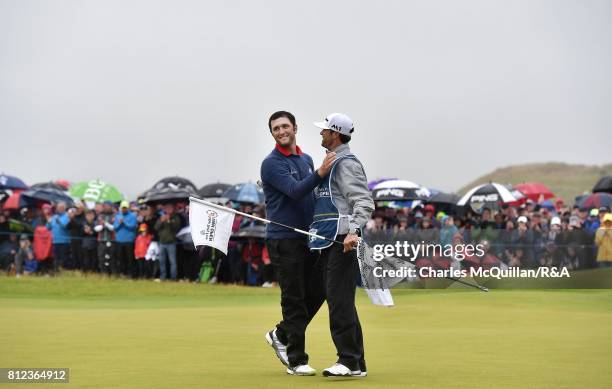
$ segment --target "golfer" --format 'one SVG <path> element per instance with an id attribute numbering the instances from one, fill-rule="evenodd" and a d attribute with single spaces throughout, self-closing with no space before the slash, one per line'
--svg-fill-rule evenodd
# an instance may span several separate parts
<path id="1" fill-rule="evenodd" d="M 355 305 L 356 282 L 359 271 L 355 248 L 362 230 L 374 209 L 374 204 L 367 186 L 367 179 L 362 164 L 351 152 L 348 144 L 354 131 L 353 121 L 347 116 L 340 113 L 334 113 L 326 117 L 324 122 L 314 123 L 321 130 L 322 146 L 335 154 L 336 158 L 329 174 L 315 189 L 315 210 L 310 232 L 332 240 L 342 241 L 343 245 L 316 238 L 309 238 L 309 248 L 319 252 L 319 260 L 322 270 L 329 313 L 331 335 L 337 351 L 338 362 L 323 371 L 323 376 L 355 376 L 362 377 L 367 375 L 364 353 L 362 330 Z"/>
<path id="2" fill-rule="evenodd" d="M 308 356 L 305 351 L 305 329 L 324 301 L 324 294 L 321 273 L 316 271 L 315 266 L 316 257 L 309 251 L 307 238 L 303 235 L 286 228 L 268 224 L 266 232 L 266 243 L 272 264 L 276 268 L 281 291 L 281 304 L 283 320 L 277 324 L 276 328 L 265 335 L 266 341 L 272 346 L 281 362 L 287 367 L 287 373 L 294 375 L 313 375 L 317 372 L 308 365 Z M 312 158 L 303 152 L 296 143 L 297 124 L 294 115 L 285 111 L 279 111 L 271 115 L 268 122 L 269 130 L 276 143 L 275 149 L 263 160 L 261 167 L 261 180 L 263 184 L 267 214 L 271 220 L 306 230 L 312 221 L 314 210 L 314 199 L 313 190 L 330 171 L 335 154 L 329 153 L 319 168 L 314 171 Z"/>

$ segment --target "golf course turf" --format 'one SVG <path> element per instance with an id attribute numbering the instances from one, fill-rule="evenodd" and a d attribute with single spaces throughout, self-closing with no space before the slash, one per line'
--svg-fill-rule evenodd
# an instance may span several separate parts
<path id="1" fill-rule="evenodd" d="M 395 388 L 608 388 L 612 383 L 612 290 L 496 290 L 486 293 L 466 288 L 435 290 L 398 289 L 393 291 L 396 307 L 384 308 L 371 305 L 362 290 L 358 291 L 358 309 L 364 333 L 368 378 L 337 380 L 321 377 L 321 370 L 335 362 L 335 350 L 329 334 L 327 310 L 325 304 L 307 330 L 307 348 L 311 365 L 319 371 L 316 377 L 289 377 L 264 340 L 264 334 L 280 319 L 279 290 L 236 286 L 123 280 L 66 273 L 56 278 L 26 277 L 19 279 L 0 276 L 0 367 L 70 367 L 70 386 L 98 388 L 120 387 L 285 388 L 342 387 Z"/>

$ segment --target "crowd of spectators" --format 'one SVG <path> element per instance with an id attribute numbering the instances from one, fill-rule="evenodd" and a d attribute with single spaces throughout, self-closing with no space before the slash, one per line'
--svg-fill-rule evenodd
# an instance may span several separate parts
<path id="1" fill-rule="evenodd" d="M 434 205 L 419 205 L 414 208 L 385 208 L 376 210 L 365 231 L 366 240 L 372 244 L 381 243 L 392 243 L 396 241 L 421 242 L 445 245 L 457 243 L 472 244 L 482 243 L 487 248 L 487 256 L 511 266 L 530 268 L 542 266 L 551 267 L 565 267 L 570 270 L 612 266 L 612 215 L 607 207 L 588 209 L 582 209 L 576 206 L 568 207 L 559 200 L 552 209 L 542 206 L 529 199 L 525 204 L 518 206 L 504 205 L 497 210 L 484 208 L 480 214 L 470 211 L 445 212 L 437 211 Z"/>
<path id="2" fill-rule="evenodd" d="M 24 274 L 55 275 L 63 269 L 137 279 L 170 280 L 235 283 L 251 285 L 274 286 L 275 277 L 262 236 L 252 235 L 230 241 L 227 255 L 208 247 L 193 248 L 188 228 L 188 207 L 186 203 L 150 205 L 124 202 L 118 205 L 108 202 L 97 204 L 94 209 L 88 209 L 78 202 L 74 208 L 66 209 L 66 204 L 46 205 L 39 209 L 23 209 L 12 214 L 7 211 L 0 213 L 0 268 L 19 277 Z M 462 243 L 483 244 L 486 249 L 484 261 L 528 268 L 542 266 L 581 269 L 612 266 L 612 215 L 608 208 L 586 209 L 566 206 L 560 201 L 551 210 L 530 200 L 520 206 L 503 206 L 496 210 L 484 208 L 480 214 L 446 208 L 446 212 L 439 210 L 432 204 L 401 208 L 381 207 L 376 209 L 364 232 L 368 244 L 391 243 L 398 241 L 436 243 L 443 245 Z M 238 215 L 234 220 L 233 232 L 258 224 L 252 220 Z M 247 213 L 264 216 L 263 208 L 246 204 L 227 204 Z M 26 228 L 17 234 L 10 224 L 11 220 Z"/>
<path id="3" fill-rule="evenodd" d="M 19 277 L 23 274 L 55 275 L 62 270 L 78 270 L 84 273 L 98 273 L 110 276 L 138 279 L 220 282 L 270 286 L 274 285 L 274 276 L 263 240 L 256 237 L 231 240 L 227 255 L 208 247 L 200 247 L 197 252 L 193 246 L 188 228 L 188 205 L 184 203 L 151 205 L 122 202 L 118 205 L 108 202 L 97 204 L 94 209 L 87 209 L 81 202 L 69 209 L 61 202 L 54 207 L 47 204 L 38 209 L 23 208 L 18 212 L 3 211 L 0 215 L 0 268 Z M 254 224 L 252 220 L 236 216 L 233 227 L 234 231 Z M 228 206 L 235 206 L 248 213 L 263 215 L 261 208 L 229 203 Z M 16 222 L 24 231 L 17 234 L 11 226 L 11 221 Z"/>

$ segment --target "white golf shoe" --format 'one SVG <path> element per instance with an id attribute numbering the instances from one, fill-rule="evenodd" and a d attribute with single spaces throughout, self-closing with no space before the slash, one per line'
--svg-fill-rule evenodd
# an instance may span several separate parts
<path id="1" fill-rule="evenodd" d="M 283 365 L 289 367 L 286 345 L 279 340 L 276 335 L 276 329 L 270 331 L 265 334 L 265 338 L 267 342 L 274 350 L 276 355 Z"/>
<path id="2" fill-rule="evenodd" d="M 328 368 L 323 370 L 323 376 L 328 377 L 364 377 L 368 374 L 360 370 L 352 371 L 345 365 L 339 363 L 335 363 L 334 365 Z"/>
<path id="3" fill-rule="evenodd" d="M 313 376 L 316 374 L 316 370 L 310 366 L 308 365 L 297 365 L 299 366 L 292 367 L 288 367 L 287 370 L 287 374 L 293 375 L 304 376 Z"/>

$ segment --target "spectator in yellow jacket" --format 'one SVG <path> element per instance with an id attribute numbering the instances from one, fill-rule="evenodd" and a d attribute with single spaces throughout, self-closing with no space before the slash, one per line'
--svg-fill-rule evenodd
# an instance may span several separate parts
<path id="1" fill-rule="evenodd" d="M 599 267 L 607 267 L 612 266 L 612 213 L 607 213 L 603 218 L 601 227 L 597 229 L 595 237 L 595 242 L 598 248 L 597 260 Z"/>

